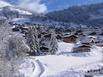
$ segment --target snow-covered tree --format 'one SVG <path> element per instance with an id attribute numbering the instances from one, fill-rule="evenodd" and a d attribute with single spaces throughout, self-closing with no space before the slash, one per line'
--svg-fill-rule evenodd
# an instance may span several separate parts
<path id="1" fill-rule="evenodd" d="M 39 43 L 38 34 L 37 27 L 35 26 L 33 27 L 29 27 L 29 29 L 27 33 L 26 32 L 26 37 L 27 43 L 29 46 L 31 50 L 31 52 L 30 50 L 31 55 L 39 55 L 40 49 L 39 51 L 40 47 L 39 49 Z"/>
<path id="2" fill-rule="evenodd" d="M 29 53 L 31 55 L 39 55 L 44 52 L 40 51 L 40 48 L 43 47 L 47 47 L 49 49 L 47 53 L 51 54 L 55 54 L 58 49 L 57 39 L 56 38 L 55 31 L 51 29 L 50 29 L 47 27 L 43 28 L 43 26 L 31 26 L 33 27 L 29 27 L 29 29 L 27 33 L 26 32 L 26 37 L 27 43 L 29 46 L 31 50 Z M 44 29 L 46 30 L 43 30 Z"/>
<path id="3" fill-rule="evenodd" d="M 26 55 L 26 52 L 29 52 L 29 48 L 26 44 L 23 38 L 18 36 L 13 36 L 8 39 L 8 40 L 6 52 L 6 58 L 10 60 L 10 59 L 15 58 L 17 58 L 22 57 Z"/>
<path id="4" fill-rule="evenodd" d="M 40 47 L 42 47 L 40 48 L 41 49 L 41 52 L 43 54 L 43 53 L 46 53 L 46 54 L 55 54 L 57 50 L 58 51 L 58 44 L 57 44 L 57 39 L 56 38 L 55 30 L 54 29 L 50 29 L 50 28 L 46 27 L 45 28 L 42 27 L 42 28 L 41 27 L 39 33 L 41 34 L 41 38 L 39 38 L 40 41 L 39 41 Z M 44 31 L 43 29 L 45 29 Z M 41 48 L 42 48 L 42 49 Z M 43 50 L 43 51 L 42 51 Z"/>
<path id="5" fill-rule="evenodd" d="M 51 54 L 55 54 L 58 50 L 58 46 L 56 37 L 55 32 L 55 31 L 51 29 L 50 31 L 51 35 L 50 42 L 50 46 L 49 50 Z"/>
<path id="6" fill-rule="evenodd" d="M 7 40 L 5 42 L 6 46 L 4 46 L 4 49 L 3 47 L 5 53 L 2 55 L 1 53 L 2 57 L 3 58 L 0 57 L 1 60 L 0 65 L 1 63 L 0 70 L 0 75 L 3 77 L 15 77 L 15 75 L 18 71 L 18 67 L 21 60 L 23 60 L 26 56 L 27 53 L 25 52 L 29 52 L 30 49 L 29 48 L 25 42 L 25 41 L 22 36 L 11 34 L 12 35 L 8 35 L 5 37 L 8 37 L 4 39 Z"/>
<path id="7" fill-rule="evenodd" d="M 6 54 L 7 56 L 6 52 L 6 48 L 7 50 L 8 43 L 7 43 L 9 38 L 11 35 L 12 34 L 11 29 L 9 26 L 10 25 L 6 23 L 2 23 L 1 25 L 0 23 L 0 77 L 13 77 L 14 71 L 13 70 L 13 66 L 12 68 L 13 63 L 7 59 Z M 15 65 L 15 64 L 14 63 L 14 65 Z"/>

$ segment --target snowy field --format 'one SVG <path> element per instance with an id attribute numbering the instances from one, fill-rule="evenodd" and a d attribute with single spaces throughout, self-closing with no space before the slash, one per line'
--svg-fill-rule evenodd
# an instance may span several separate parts
<path id="1" fill-rule="evenodd" d="M 20 74 L 26 77 L 84 77 L 83 74 L 85 72 L 91 69 L 98 69 L 102 67 L 103 65 L 102 61 L 101 63 L 102 59 L 102 51 L 103 49 L 99 47 L 93 46 L 91 49 L 90 56 L 84 57 L 74 56 L 70 55 L 72 56 L 60 55 L 49 55 L 45 56 L 31 57 L 27 59 L 26 59 L 22 62 L 21 63 L 19 69 L 19 74 Z M 59 49 L 58 53 L 67 52 L 71 52 L 71 51 L 74 46 L 75 45 L 67 43 L 61 42 L 59 44 Z"/>

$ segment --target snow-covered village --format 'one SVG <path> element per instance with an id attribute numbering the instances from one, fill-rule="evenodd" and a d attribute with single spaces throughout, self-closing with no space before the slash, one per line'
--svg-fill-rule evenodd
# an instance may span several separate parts
<path id="1" fill-rule="evenodd" d="M 49 1 L 43 0 L 0 0 L 0 77 L 103 77 L 103 0 L 76 0 L 69 1 L 65 0 L 47 0 Z"/>

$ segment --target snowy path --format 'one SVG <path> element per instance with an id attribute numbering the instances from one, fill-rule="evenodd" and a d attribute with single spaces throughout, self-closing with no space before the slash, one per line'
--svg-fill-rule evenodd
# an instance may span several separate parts
<path id="1" fill-rule="evenodd" d="M 36 76 L 34 77 L 41 77 L 43 73 L 45 70 L 45 69 L 42 63 L 38 60 L 35 61 L 35 65 L 36 69 L 35 67 Z"/>
<path id="2" fill-rule="evenodd" d="M 28 58 L 27 60 L 22 62 L 19 69 L 19 73 L 22 75 L 24 75 L 24 77 L 42 77 L 42 76 L 46 69 L 45 68 L 43 64 L 38 60 Z"/>
<path id="3" fill-rule="evenodd" d="M 51 55 L 47 56 L 42 56 L 35 58 L 37 59 L 32 59 L 31 61 L 31 59 L 27 61 L 29 63 L 27 64 L 28 63 L 24 63 L 28 66 L 23 69 L 22 70 L 24 74 L 28 74 L 24 77 L 28 76 L 29 77 L 43 77 L 55 75 L 61 74 L 63 74 L 59 72 L 62 72 L 67 71 L 71 69 L 72 67 L 74 71 L 75 70 L 79 71 L 83 70 L 85 71 L 90 69 L 91 68 L 96 68 L 94 67 L 98 65 L 99 64 L 95 65 L 95 64 L 100 61 L 100 59 L 96 59 L 92 57 L 85 58 L 75 57 L 70 57 L 59 55 L 61 56 L 54 55 Z M 46 69 L 45 67 L 44 65 L 46 65 Z M 29 76 L 30 75 L 32 76 Z"/>

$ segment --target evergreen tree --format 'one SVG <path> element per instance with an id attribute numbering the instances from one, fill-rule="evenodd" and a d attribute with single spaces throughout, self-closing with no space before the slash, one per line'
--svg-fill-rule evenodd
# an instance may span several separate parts
<path id="1" fill-rule="evenodd" d="M 40 47 L 39 49 L 39 43 L 38 34 L 37 27 L 29 27 L 29 29 L 26 35 L 27 44 L 28 44 L 31 50 L 31 52 L 30 50 L 31 55 L 39 55 L 40 53 L 40 49 L 39 51 Z"/>
<path id="2" fill-rule="evenodd" d="M 50 42 L 50 46 L 49 50 L 51 54 L 55 54 L 58 50 L 58 46 L 56 37 L 55 32 L 54 30 L 50 30 L 51 36 Z"/>

